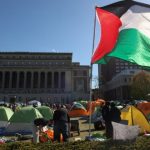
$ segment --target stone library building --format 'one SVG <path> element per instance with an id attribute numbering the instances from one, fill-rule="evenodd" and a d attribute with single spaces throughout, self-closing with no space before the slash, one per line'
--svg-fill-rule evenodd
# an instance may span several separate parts
<path id="1" fill-rule="evenodd" d="M 9 102 L 11 98 L 15 97 L 16 101 L 25 102 L 32 100 L 37 100 L 41 102 L 49 103 L 53 104 L 54 103 L 59 103 L 63 104 L 66 103 L 70 103 L 74 101 L 83 99 L 85 100 L 89 100 L 90 86 L 90 81 L 89 74 L 90 66 L 86 65 L 82 65 L 78 62 L 72 62 L 72 53 L 37 52 L 0 52 L 0 101 Z"/>

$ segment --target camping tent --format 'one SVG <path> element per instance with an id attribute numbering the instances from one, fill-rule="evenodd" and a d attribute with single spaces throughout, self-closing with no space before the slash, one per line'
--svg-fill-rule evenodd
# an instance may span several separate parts
<path id="1" fill-rule="evenodd" d="M 69 114 L 70 117 L 76 117 L 87 116 L 87 111 L 83 105 L 79 103 L 77 103 L 77 102 L 73 104 L 68 114 Z"/>
<path id="2" fill-rule="evenodd" d="M 5 105 L 5 106 L 9 106 L 9 103 L 4 101 L 0 101 L 0 106 Z"/>
<path id="3" fill-rule="evenodd" d="M 28 104 L 30 105 L 41 106 L 41 102 L 40 102 L 36 100 L 31 100 L 33 101 L 29 101 Z"/>
<path id="4" fill-rule="evenodd" d="M 92 115 L 94 112 L 96 107 L 100 107 L 105 104 L 105 100 L 101 99 L 97 99 L 96 101 L 90 101 L 92 102 L 89 101 L 87 105 L 87 111 L 88 111 L 87 115 L 91 115 L 90 114 Z"/>
<path id="5" fill-rule="evenodd" d="M 8 123 L 9 118 L 10 119 L 14 112 L 9 108 L 5 107 L 0 107 L 0 127 L 6 127 Z"/>
<path id="6" fill-rule="evenodd" d="M 16 133 L 27 134 L 32 132 L 32 122 L 37 118 L 43 118 L 43 117 L 39 111 L 35 108 L 31 106 L 27 106 L 29 107 L 24 107 L 14 113 L 12 117 L 11 117 L 9 121 L 9 125 L 7 127 L 5 132 L 7 133 L 5 134 L 9 134 L 11 135 Z"/>
<path id="7" fill-rule="evenodd" d="M 143 103 L 138 103 L 137 106 L 137 108 L 141 110 L 146 116 L 150 114 L 150 102 L 141 102 Z"/>
<path id="8" fill-rule="evenodd" d="M 121 110 L 121 118 L 123 121 L 127 121 L 127 124 L 130 125 L 138 125 L 140 128 L 140 132 L 143 133 L 145 132 L 143 131 L 147 131 L 150 132 L 150 125 L 147 119 L 142 112 L 138 109 L 131 105 L 130 105 L 128 106 L 127 106 Z"/>
<path id="9" fill-rule="evenodd" d="M 98 100 L 90 102 L 90 100 L 87 104 L 87 109 L 85 109 L 85 108 L 82 104 L 75 102 L 71 108 L 70 112 L 69 113 L 70 118 L 71 117 L 75 117 L 88 116 L 94 113 L 95 107 L 99 107 L 103 105 L 105 102 L 104 100 L 100 99 L 98 99 Z"/>
<path id="10" fill-rule="evenodd" d="M 88 101 L 83 100 L 79 100 L 81 101 L 78 101 L 78 103 L 82 104 L 86 109 L 87 105 Z"/>
<path id="11" fill-rule="evenodd" d="M 41 113 L 44 118 L 48 120 L 53 119 L 53 110 L 51 109 L 47 106 L 42 106 L 35 108 L 38 109 L 40 113 Z"/>

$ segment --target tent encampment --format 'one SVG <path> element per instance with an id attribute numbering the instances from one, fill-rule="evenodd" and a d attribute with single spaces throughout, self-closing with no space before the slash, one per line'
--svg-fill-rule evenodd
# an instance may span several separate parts
<path id="1" fill-rule="evenodd" d="M 9 108 L 1 106 L 0 109 L 0 127 L 6 127 L 8 123 L 9 118 L 10 119 L 14 112 Z"/>
<path id="2" fill-rule="evenodd" d="M 11 117 L 9 121 L 9 125 L 7 126 L 6 131 L 5 129 L 6 134 L 12 135 L 16 133 L 27 134 L 32 132 L 32 125 L 33 121 L 37 118 L 43 118 L 42 114 L 35 108 L 31 106 L 27 106 L 29 107 L 24 107 L 14 113 L 12 117 Z"/>
<path id="3" fill-rule="evenodd" d="M 121 110 L 121 117 L 122 121 L 126 121 L 128 125 L 138 125 L 140 128 L 140 132 L 143 133 L 144 133 L 144 131 L 150 132 L 150 125 L 147 118 L 145 116 L 140 110 L 135 107 L 131 105 L 129 105 L 127 106 Z"/>
<path id="4" fill-rule="evenodd" d="M 41 107 L 36 107 L 36 109 L 38 109 L 40 113 L 41 113 L 44 118 L 48 120 L 53 119 L 53 111 L 50 107 L 46 106 L 39 106 Z"/>

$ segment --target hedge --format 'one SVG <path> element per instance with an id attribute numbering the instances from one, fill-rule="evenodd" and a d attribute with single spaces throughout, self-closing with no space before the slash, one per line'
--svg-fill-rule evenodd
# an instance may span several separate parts
<path id="1" fill-rule="evenodd" d="M 16 142 L 4 144 L 0 145 L 0 150 L 65 150 L 63 149 L 68 150 L 150 150 L 150 137 L 138 137 L 136 140 L 132 141 L 119 141 L 109 140 L 104 142 L 92 141 L 81 141 L 75 142 L 57 143 L 53 143 L 49 142 L 45 143 L 34 144 L 30 142 Z"/>

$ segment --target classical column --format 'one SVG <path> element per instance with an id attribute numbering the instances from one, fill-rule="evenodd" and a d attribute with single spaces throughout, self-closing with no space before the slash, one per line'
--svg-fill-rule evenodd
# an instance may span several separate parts
<path id="1" fill-rule="evenodd" d="M 65 91 L 67 92 L 71 92 L 73 87 L 72 86 L 72 72 L 70 71 L 65 71 Z"/>

